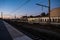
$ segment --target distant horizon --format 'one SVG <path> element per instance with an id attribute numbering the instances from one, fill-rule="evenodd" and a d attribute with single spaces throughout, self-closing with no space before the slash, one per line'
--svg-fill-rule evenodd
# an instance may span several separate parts
<path id="1" fill-rule="evenodd" d="M 36 5 L 36 3 L 43 4 L 43 5 L 47 5 L 48 6 L 48 0 L 0 0 L 0 12 L 3 12 L 3 15 L 5 18 L 14 18 L 14 17 L 16 15 L 17 17 L 20 17 L 26 15 L 29 16 L 29 15 L 38 15 L 41 14 L 43 12 L 47 13 L 48 12 L 48 8 L 43 7 L 43 11 L 41 6 Z M 52 9 L 60 7 L 60 0 L 51 0 L 51 11 Z M 1 14 L 0 14 L 1 15 Z M 1 17 L 1 16 L 0 17 Z"/>

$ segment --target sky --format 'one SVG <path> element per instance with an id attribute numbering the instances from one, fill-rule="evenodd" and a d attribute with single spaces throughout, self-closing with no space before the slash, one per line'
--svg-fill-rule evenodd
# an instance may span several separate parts
<path id="1" fill-rule="evenodd" d="M 42 6 L 39 6 L 35 4 L 37 3 L 48 6 L 48 0 L 0 0 L 0 12 L 3 12 L 4 17 L 8 18 L 11 17 L 11 18 L 15 16 L 13 15 L 16 15 L 18 17 L 26 15 L 30 16 L 28 15 L 39 15 L 43 12 L 47 13 L 48 12 L 48 8 L 45 7 L 44 6 L 42 11 Z M 51 1 L 51 5 L 49 6 L 51 6 L 51 10 L 55 8 L 60 7 L 60 0 L 49 0 Z M 0 13 L 0 15 L 1 15 L 1 14 Z"/>

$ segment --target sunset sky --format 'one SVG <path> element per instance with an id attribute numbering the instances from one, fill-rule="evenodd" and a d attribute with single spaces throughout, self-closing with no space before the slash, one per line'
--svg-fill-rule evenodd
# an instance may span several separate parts
<path id="1" fill-rule="evenodd" d="M 7 17 L 5 16 L 10 17 L 14 17 L 12 16 L 17 15 L 19 17 L 27 14 L 28 15 L 38 15 L 42 12 L 45 12 L 46 14 L 48 10 L 46 9 L 49 9 L 44 7 L 43 8 L 44 8 L 43 11 L 42 10 L 42 8 L 41 6 L 36 5 L 36 3 L 42 4 L 45 5 L 49 6 L 48 5 L 48 0 L 0 0 L 0 12 L 3 12 L 4 17 Z M 55 8 L 60 7 L 60 0 L 51 0 L 51 9 Z"/>

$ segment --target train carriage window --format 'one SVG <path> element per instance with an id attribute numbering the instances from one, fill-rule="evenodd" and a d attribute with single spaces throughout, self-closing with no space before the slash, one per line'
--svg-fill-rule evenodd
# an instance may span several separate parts
<path id="1" fill-rule="evenodd" d="M 46 23 L 46 18 L 45 21 Z"/>
<path id="2" fill-rule="evenodd" d="M 53 21 L 54 23 L 54 18 Z"/>

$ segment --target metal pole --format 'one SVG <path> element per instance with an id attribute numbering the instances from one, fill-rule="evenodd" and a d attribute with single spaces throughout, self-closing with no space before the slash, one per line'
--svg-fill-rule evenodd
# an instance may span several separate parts
<path id="1" fill-rule="evenodd" d="M 26 14 L 26 22 L 28 22 L 27 13 Z"/>
<path id="2" fill-rule="evenodd" d="M 49 24 L 51 21 L 50 16 L 50 0 L 48 0 L 48 5 L 49 7 L 48 7 L 49 19 Z"/>
<path id="3" fill-rule="evenodd" d="M 15 20 L 16 18 L 16 13 L 15 15 Z"/>
<path id="4" fill-rule="evenodd" d="M 3 12 L 1 12 L 1 17 L 3 20 Z"/>

